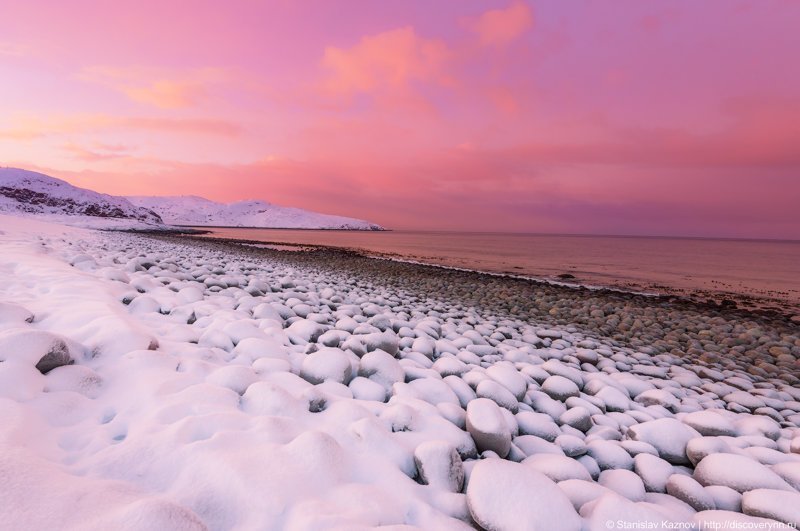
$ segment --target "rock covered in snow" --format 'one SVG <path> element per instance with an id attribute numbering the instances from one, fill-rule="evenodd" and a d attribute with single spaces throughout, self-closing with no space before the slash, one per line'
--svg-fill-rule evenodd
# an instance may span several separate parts
<path id="1" fill-rule="evenodd" d="M 581 527 L 581 520 L 566 495 L 547 477 L 528 466 L 498 459 L 487 459 L 477 463 L 472 470 L 466 492 L 469 511 L 476 523 L 485 529 L 548 531 L 579 531 Z"/>
<path id="2" fill-rule="evenodd" d="M 618 469 L 610 469 L 602 471 L 598 479 L 599 484 L 619 494 L 632 501 L 643 501 L 645 496 L 645 487 L 640 477 L 630 470 Z"/>
<path id="3" fill-rule="evenodd" d="M 795 489 L 800 492 L 800 462 L 787 461 L 787 462 L 778 463 L 771 466 L 771 470 L 777 474 Z"/>
<path id="4" fill-rule="evenodd" d="M 0 332 L 0 361 L 27 364 L 33 366 L 43 374 L 47 373 L 57 367 L 74 363 L 84 358 L 84 348 L 76 342 L 65 337 L 49 332 L 30 329 L 10 329 Z"/>
<path id="5" fill-rule="evenodd" d="M 587 470 L 578 461 L 562 455 L 541 453 L 529 456 L 522 462 L 524 465 L 529 466 L 542 473 L 557 483 L 562 481 L 574 479 L 587 481 L 591 481 L 591 476 Z"/>
<path id="6" fill-rule="evenodd" d="M 477 386 L 475 391 L 477 396 L 481 398 L 486 398 L 492 400 L 500 406 L 507 409 L 513 413 L 518 412 L 518 401 L 510 391 L 495 381 L 486 379 L 480 382 Z"/>
<path id="7" fill-rule="evenodd" d="M 628 452 L 619 445 L 611 441 L 603 440 L 593 440 L 587 444 L 588 455 L 594 459 L 601 470 L 614 469 L 623 469 L 632 470 L 634 467 L 634 460 Z"/>
<path id="8" fill-rule="evenodd" d="M 31 323 L 35 316 L 27 309 L 19 305 L 0 301 L 0 325 L 3 325 L 11 323 Z"/>
<path id="9" fill-rule="evenodd" d="M 388 392 L 394 384 L 403 382 L 405 378 L 405 373 L 401 365 L 393 356 L 382 350 L 374 350 L 363 355 L 360 361 L 358 373 L 359 375 L 377 383 L 385 388 Z"/>
<path id="10" fill-rule="evenodd" d="M 696 511 L 714 510 L 717 508 L 712 495 L 704 489 L 704 487 L 691 477 L 681 474 L 674 474 L 668 478 L 666 486 L 667 493 L 688 504 Z"/>
<path id="11" fill-rule="evenodd" d="M 567 495 L 576 511 L 580 512 L 581 508 L 586 504 L 599 498 L 605 494 L 611 492 L 608 488 L 602 486 L 591 480 L 590 481 L 574 479 L 562 481 L 557 484 L 560 489 Z"/>
<path id="12" fill-rule="evenodd" d="M 741 455 L 725 453 L 710 454 L 702 459 L 695 468 L 693 476 L 701 485 L 707 486 L 716 485 L 727 486 L 741 493 L 757 489 L 793 490 L 789 484 L 767 467 L 750 458 Z"/>
<path id="13" fill-rule="evenodd" d="M 704 436 L 732 436 L 736 435 L 736 429 L 732 422 L 723 416 L 714 411 L 705 410 L 693 412 L 686 415 L 681 419 L 683 423 L 691 427 Z"/>
<path id="14" fill-rule="evenodd" d="M 743 494 L 741 503 L 743 513 L 752 516 L 772 519 L 797 528 L 800 524 L 800 493 L 780 490 L 766 489 L 754 489 Z"/>
<path id="15" fill-rule="evenodd" d="M 572 381 L 560 375 L 554 375 L 546 379 L 542 385 L 542 391 L 543 391 L 552 398 L 564 402 L 569 398 L 578 396 L 580 393 L 578 386 Z"/>
<path id="16" fill-rule="evenodd" d="M 326 329 L 322 324 L 306 319 L 300 319 L 288 325 L 286 332 L 290 339 L 297 344 L 302 344 L 310 342 L 316 342 L 323 333 L 325 333 Z"/>
<path id="17" fill-rule="evenodd" d="M 660 457 L 673 464 L 682 465 L 691 464 L 685 450 L 689 441 L 700 435 L 694 429 L 673 418 L 664 418 L 633 425 L 628 428 L 627 436 L 633 440 L 645 442 L 656 448 L 659 453 Z"/>
<path id="18" fill-rule="evenodd" d="M 421 481 L 425 484 L 444 489 L 451 492 L 460 492 L 464 482 L 464 472 L 462 460 L 455 448 L 445 441 L 429 441 L 421 444 L 414 450 L 414 459 Z"/>
<path id="19" fill-rule="evenodd" d="M 352 366 L 351 361 L 343 351 L 333 348 L 323 348 L 306 356 L 302 363 L 301 376 L 310 383 L 316 384 L 328 381 L 344 384 L 349 383 L 352 377 Z"/>
<path id="20" fill-rule="evenodd" d="M 511 448 L 511 432 L 500 407 L 494 402 L 485 398 L 478 398 L 469 402 L 466 411 L 466 426 L 467 430 L 474 440 L 477 447 L 480 451 L 487 450 L 493 451 L 501 457 L 507 456 Z"/>
<path id="21" fill-rule="evenodd" d="M 634 471 L 642 478 L 645 487 L 648 492 L 665 493 L 668 480 L 674 473 L 674 467 L 669 463 L 659 457 L 644 453 L 634 456 Z"/>
<path id="22" fill-rule="evenodd" d="M 713 498 L 716 509 L 726 511 L 741 512 L 741 504 L 742 494 L 728 487 L 722 486 L 708 486 L 703 489 Z"/>
<path id="23" fill-rule="evenodd" d="M 586 529 L 594 530 L 607 529 L 630 522 L 638 526 L 658 529 L 666 522 L 674 522 L 672 518 L 652 505 L 634 502 L 614 492 L 609 492 L 583 505 L 580 511 L 586 525 Z"/>

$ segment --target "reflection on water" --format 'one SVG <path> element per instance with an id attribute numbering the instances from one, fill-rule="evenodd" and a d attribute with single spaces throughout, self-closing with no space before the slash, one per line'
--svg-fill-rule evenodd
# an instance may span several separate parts
<path id="1" fill-rule="evenodd" d="M 207 236 L 299 245 L 321 245 L 361 250 L 371 254 L 475 270 L 556 279 L 558 275 L 572 274 L 579 283 L 651 291 L 693 292 L 704 291 L 718 296 L 741 295 L 771 299 L 794 305 L 800 304 L 800 242 L 624 237 L 404 231 L 377 232 L 216 228 Z"/>

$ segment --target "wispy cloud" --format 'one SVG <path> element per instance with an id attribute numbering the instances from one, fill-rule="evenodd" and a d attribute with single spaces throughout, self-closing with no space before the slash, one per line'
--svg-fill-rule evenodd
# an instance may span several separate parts
<path id="1" fill-rule="evenodd" d="M 19 57 L 27 55 L 30 51 L 30 48 L 27 46 L 22 44 L 11 42 L 4 42 L 0 41 L 0 56 L 4 56 Z"/>
<path id="2" fill-rule="evenodd" d="M 96 162 L 130 157 L 132 152 L 130 147 L 122 145 L 110 145 L 99 143 L 93 143 L 92 146 L 88 147 L 74 143 L 68 143 L 63 146 L 63 149 L 70 153 L 76 159 L 88 162 Z"/>
<path id="3" fill-rule="evenodd" d="M 477 17 L 465 20 L 465 26 L 477 34 L 481 44 L 488 46 L 503 46 L 518 38 L 533 26 L 534 20 L 532 10 L 525 2 L 517 0 L 506 8 L 487 11 Z"/>
<path id="4" fill-rule="evenodd" d="M 239 124 L 230 121 L 208 118 L 179 118 L 132 116 L 119 116 L 100 114 L 76 114 L 43 118 L 30 116 L 19 117 L 12 121 L 11 127 L 0 131 L 0 138 L 20 140 L 30 140 L 44 137 L 75 133 L 122 129 L 144 130 L 157 132 L 202 135 L 214 135 L 231 137 L 240 135 L 243 130 Z"/>
<path id="5" fill-rule="evenodd" d="M 133 101 L 164 109 L 176 109 L 196 106 L 204 102 L 209 97 L 209 86 L 227 81 L 228 75 L 224 70 L 212 68 L 177 70 L 131 67 L 122 68 L 116 67 L 94 66 L 85 68 L 80 72 L 79 77 L 84 80 L 104 85 L 120 92 Z"/>

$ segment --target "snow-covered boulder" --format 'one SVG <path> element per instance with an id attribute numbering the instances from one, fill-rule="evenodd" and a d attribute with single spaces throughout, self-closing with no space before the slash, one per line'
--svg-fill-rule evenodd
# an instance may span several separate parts
<path id="1" fill-rule="evenodd" d="M 513 531 L 579 531 L 581 527 L 581 519 L 575 511 L 569 499 L 548 477 L 529 466 L 498 459 L 488 459 L 479 462 L 472 470 L 466 492 L 469 511 L 476 523 L 485 529 L 491 529 Z"/>
<path id="2" fill-rule="evenodd" d="M 467 430 L 474 440 L 479 451 L 490 450 L 495 452 L 501 457 L 507 456 L 511 448 L 511 431 L 499 406 L 494 402 L 485 398 L 477 398 L 469 403 L 466 410 L 466 424 Z"/>
<path id="3" fill-rule="evenodd" d="M 694 478 L 703 486 L 718 485 L 726 486 L 742 493 L 752 490 L 759 489 L 793 490 L 791 486 L 778 475 L 767 467 L 750 458 L 735 454 L 711 454 L 702 459 L 694 470 Z"/>
<path id="4" fill-rule="evenodd" d="M 445 441 L 429 441 L 421 444 L 414 450 L 414 460 L 422 483 L 453 492 L 460 492 L 464 482 L 464 469 L 460 455 L 454 447 Z"/>
<path id="5" fill-rule="evenodd" d="M 8 329 L 0 333 L 0 361 L 7 361 L 15 363 L 23 363 L 33 366 L 43 374 L 47 373 L 57 367 L 74 363 L 83 359 L 85 354 L 85 350 L 82 345 L 65 337 L 49 332 L 30 329 Z"/>
<path id="6" fill-rule="evenodd" d="M 800 493 L 769 489 L 756 489 L 744 493 L 742 497 L 742 512 L 751 516 L 773 519 L 796 528 L 800 525 Z"/>
<path id="7" fill-rule="evenodd" d="M 660 457 L 673 464 L 686 465 L 691 464 L 686 453 L 686 446 L 690 440 L 701 435 L 697 431 L 674 418 L 664 418 L 633 425 L 628 428 L 627 436 L 636 441 L 641 441 L 650 444 L 658 450 Z"/>
<path id="8" fill-rule="evenodd" d="M 331 381 L 347 385 L 352 377 L 352 366 L 351 361 L 346 353 L 338 349 L 326 347 L 321 349 L 306 356 L 302 363 L 301 376 L 310 383 L 317 384 L 326 381 Z"/>

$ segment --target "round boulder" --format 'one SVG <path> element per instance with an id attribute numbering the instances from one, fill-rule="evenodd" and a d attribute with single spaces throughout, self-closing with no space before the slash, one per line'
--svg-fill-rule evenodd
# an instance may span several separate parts
<path id="1" fill-rule="evenodd" d="M 529 466 L 499 459 L 487 459 L 477 463 L 471 473 L 466 493 L 469 511 L 476 523 L 485 529 L 511 531 L 580 531 L 582 522 L 569 499 L 548 477 Z"/>

